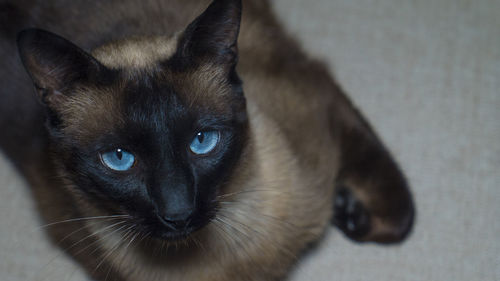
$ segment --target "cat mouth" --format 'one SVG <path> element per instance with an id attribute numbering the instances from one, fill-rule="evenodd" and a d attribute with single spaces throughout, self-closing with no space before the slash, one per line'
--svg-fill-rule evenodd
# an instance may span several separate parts
<path id="1" fill-rule="evenodd" d="M 176 232 L 168 231 L 170 232 L 163 231 L 159 231 L 151 233 L 150 237 L 162 240 L 170 241 L 174 242 L 177 241 L 181 241 L 186 239 L 196 230 L 184 230 L 182 231 L 174 231 Z"/>

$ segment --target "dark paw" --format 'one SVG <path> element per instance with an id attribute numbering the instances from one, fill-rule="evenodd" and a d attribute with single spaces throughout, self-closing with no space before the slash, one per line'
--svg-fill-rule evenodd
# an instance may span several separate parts
<path id="1" fill-rule="evenodd" d="M 341 185 L 336 188 L 336 193 L 334 199 L 334 215 L 332 220 L 333 224 L 342 230 L 349 238 L 360 241 L 367 235 L 370 229 L 370 216 L 367 210 L 359 200 L 344 186 Z"/>

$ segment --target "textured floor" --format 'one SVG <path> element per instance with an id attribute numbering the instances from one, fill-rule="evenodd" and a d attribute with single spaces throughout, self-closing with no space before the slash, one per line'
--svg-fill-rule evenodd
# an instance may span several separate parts
<path id="1" fill-rule="evenodd" d="M 342 281 L 367 280 L 500 280 L 500 125 L 500 1 L 436 0 L 359 0 L 331 1 L 275 0 L 276 10 L 291 32 L 298 37 L 309 52 L 326 60 L 343 86 L 372 123 L 401 164 L 412 185 L 418 210 L 416 226 L 410 239 L 399 247 L 352 244 L 334 229 L 329 230 L 323 242 L 301 262 L 292 275 L 292 280 L 337 280 Z M 40 230 L 32 226 L 38 224 L 25 186 L 5 160 L 0 157 L 0 279 L 8 281 L 55 280 L 85 280 L 63 257 L 46 243 Z"/>

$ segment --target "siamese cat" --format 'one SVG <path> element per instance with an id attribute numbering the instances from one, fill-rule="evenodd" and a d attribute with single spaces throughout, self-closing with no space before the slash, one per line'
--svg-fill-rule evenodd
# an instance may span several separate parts
<path id="1" fill-rule="evenodd" d="M 51 239 L 85 268 L 90 278 L 97 280 L 150 281 L 201 280 L 283 280 L 303 250 L 320 237 L 331 222 L 355 241 L 399 242 L 407 236 L 413 221 L 414 209 L 410 192 L 401 171 L 370 126 L 350 102 L 322 63 L 307 56 L 276 20 L 267 1 L 216 0 L 212 2 L 191 0 L 103 1 L 5 1 L 0 6 L 0 82 L 0 101 L 1 147 L 29 181 L 42 219 L 47 223 Z"/>

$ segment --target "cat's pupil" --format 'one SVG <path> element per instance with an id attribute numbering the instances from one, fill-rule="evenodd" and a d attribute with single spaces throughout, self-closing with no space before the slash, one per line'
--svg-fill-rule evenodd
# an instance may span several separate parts
<path id="1" fill-rule="evenodd" d="M 197 138 L 200 144 L 201 143 L 202 143 L 205 137 L 204 133 L 200 132 L 197 134 Z"/>
<path id="2" fill-rule="evenodd" d="M 123 155 L 122 150 L 123 149 L 117 149 L 116 151 L 116 155 L 119 160 L 122 160 Z"/>

